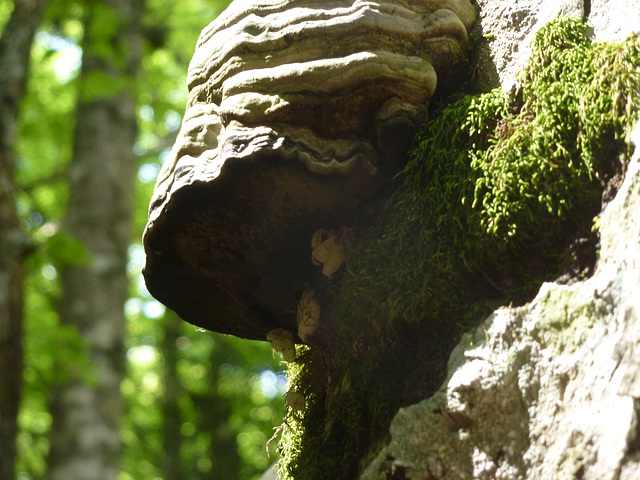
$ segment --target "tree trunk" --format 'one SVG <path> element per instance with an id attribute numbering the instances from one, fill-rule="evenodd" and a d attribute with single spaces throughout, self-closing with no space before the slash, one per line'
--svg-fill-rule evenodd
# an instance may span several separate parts
<path id="1" fill-rule="evenodd" d="M 124 374 L 123 341 L 125 330 L 124 303 L 127 297 L 127 252 L 131 237 L 132 198 L 135 161 L 133 147 L 136 137 L 136 100 L 134 81 L 140 65 L 142 39 L 139 24 L 143 3 L 135 0 L 109 0 L 87 3 L 79 102 L 74 142 L 74 153 L 70 174 L 70 196 L 65 226 L 68 233 L 82 242 L 91 259 L 86 265 L 72 265 L 65 268 L 61 275 L 63 291 L 60 307 L 61 322 L 76 326 L 87 342 L 93 367 L 94 382 L 89 383 L 73 378 L 57 390 L 52 408 L 53 420 L 48 474 L 52 480 L 96 480 L 115 479 L 118 471 L 121 446 L 120 423 L 123 408 L 120 393 L 120 384 Z"/>
<path id="2" fill-rule="evenodd" d="M 23 259 L 28 243 L 20 227 L 15 206 L 14 165 L 14 146 L 17 128 L 19 107 L 24 94 L 32 41 L 46 4 L 46 0 L 17 0 L 12 14 L 0 38 L 0 478 L 13 479 L 15 458 L 15 439 L 22 378 L 22 337 Z"/>
<path id="3" fill-rule="evenodd" d="M 640 122 L 626 136 L 636 149 L 627 161 L 625 173 L 609 183 L 596 225 L 599 235 L 597 263 L 593 275 L 566 283 L 566 277 L 543 283 L 534 299 L 522 306 L 498 308 L 476 329 L 466 332 L 449 358 L 446 380 L 433 396 L 398 411 L 389 428 L 389 442 L 359 478 L 365 480 L 394 478 L 539 480 L 558 479 L 605 480 L 640 479 L 640 241 Z M 516 84 L 516 73 L 530 56 L 533 32 L 560 15 L 587 18 L 590 37 L 596 42 L 617 42 L 635 34 L 633 54 L 608 54 L 607 67 L 621 58 L 634 59 L 634 67 L 625 74 L 604 69 L 592 83 L 633 79 L 635 104 L 628 104 L 627 118 L 640 119 L 638 54 L 640 50 L 637 34 L 640 30 L 640 0 L 535 0 L 524 2 L 505 0 L 480 0 L 479 32 L 484 40 L 478 45 L 479 59 L 473 70 L 485 84 L 500 83 L 507 92 Z M 554 45 L 565 45 L 558 35 L 550 45 L 547 58 L 552 58 Z M 576 86 L 586 104 L 593 100 L 585 91 Z M 520 76 L 517 89 L 524 87 Z"/>

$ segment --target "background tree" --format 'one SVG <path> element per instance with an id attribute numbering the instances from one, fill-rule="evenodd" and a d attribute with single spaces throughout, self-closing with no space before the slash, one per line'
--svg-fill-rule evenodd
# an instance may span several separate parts
<path id="1" fill-rule="evenodd" d="M 266 457 L 265 444 L 282 418 L 285 378 L 269 346 L 261 342 L 246 342 L 198 330 L 176 318 L 148 295 L 140 276 L 143 259 L 140 241 L 153 182 L 179 128 L 186 99 L 186 71 L 200 30 L 227 6 L 228 0 L 148 0 L 137 32 L 145 43 L 133 97 L 138 128 L 132 150 L 130 187 L 133 192 L 133 226 L 124 245 L 128 282 L 124 305 L 126 328 L 119 339 L 124 340 L 126 375 L 114 393 L 121 392 L 125 402 L 121 420 L 122 451 L 118 473 L 119 480 L 136 480 L 142 478 L 169 478 L 168 464 L 173 463 L 180 478 L 217 478 L 224 459 L 235 469 L 227 478 L 254 479 L 274 461 L 275 441 L 270 445 L 271 457 Z M 73 183 L 70 172 L 77 171 L 71 160 L 78 149 L 75 128 L 80 111 L 97 98 L 89 94 L 116 95 L 116 87 L 130 88 L 121 75 L 84 74 L 80 67 L 96 48 L 86 43 L 84 23 L 91 9 L 106 2 L 89 4 L 76 0 L 51 0 L 36 36 L 31 53 L 31 69 L 20 117 L 15 171 L 18 216 L 36 250 L 28 257 L 25 284 L 25 370 L 17 438 L 18 452 L 16 476 L 19 480 L 46 479 L 49 475 L 46 459 L 59 434 L 52 432 L 52 404 L 57 404 L 68 418 L 82 413 L 74 402 L 54 403 L 59 384 L 98 390 L 99 367 L 95 363 L 96 353 L 90 339 L 73 322 L 61 322 L 63 304 L 76 301 L 63 292 L 61 278 L 71 271 L 94 268 L 95 256 L 87 227 L 80 234 L 65 227 L 72 225 Z M 95 16 L 93 39 L 123 25 L 117 14 Z M 10 14 L 10 1 L 0 3 L 0 29 Z M 110 43 L 97 47 L 98 55 L 113 53 L 116 47 Z M 104 235 L 104 230 L 97 227 L 90 233 Z M 92 323 L 97 326 L 98 312 L 94 310 Z M 51 458 L 60 451 L 54 446 Z"/>
<path id="2" fill-rule="evenodd" d="M 135 81 L 140 67 L 142 48 L 142 36 L 140 26 L 143 4 L 136 0 L 111 0 L 107 1 L 88 1 L 84 7 L 84 35 L 82 45 L 82 61 L 72 163 L 69 172 L 69 199 L 64 227 L 70 237 L 81 242 L 88 255 L 87 261 L 68 265 L 62 271 L 62 296 L 59 310 L 61 321 L 76 327 L 87 343 L 94 376 L 92 383 L 82 378 L 73 378 L 56 389 L 52 407 L 53 420 L 49 461 L 49 476 L 52 480 L 75 479 L 115 479 L 118 471 L 120 450 L 120 424 L 122 413 L 120 385 L 124 375 L 123 341 L 126 331 L 123 307 L 127 297 L 127 253 L 131 235 L 135 165 L 133 149 L 137 134 Z"/>
<path id="3" fill-rule="evenodd" d="M 24 94 L 29 68 L 30 50 L 33 38 L 47 0 L 17 0 L 12 13 L 0 36 L 0 478 L 12 478 L 14 471 L 16 426 L 22 379 L 23 351 L 22 347 L 23 313 L 23 261 L 28 243 L 20 225 L 16 210 L 14 180 L 15 153 L 14 148 L 17 130 L 19 108 Z"/>

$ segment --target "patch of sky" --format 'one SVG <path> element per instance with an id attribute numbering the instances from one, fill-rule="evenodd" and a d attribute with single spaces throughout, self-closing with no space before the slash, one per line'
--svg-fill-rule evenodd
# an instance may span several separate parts
<path id="1" fill-rule="evenodd" d="M 134 317 L 138 315 L 142 312 L 143 301 L 137 298 L 129 298 L 125 303 L 124 309 L 126 317 Z"/>
<path id="2" fill-rule="evenodd" d="M 145 262 L 145 255 L 144 250 L 141 244 L 132 244 L 128 250 L 128 255 L 129 259 L 127 265 L 127 270 L 130 275 L 139 275 Z"/>
<path id="3" fill-rule="evenodd" d="M 287 384 L 287 380 L 285 374 L 282 372 L 275 372 L 271 370 L 265 370 L 260 375 L 260 385 L 262 393 L 266 398 L 274 398 L 279 395 L 283 395 L 286 390 Z"/>
<path id="4" fill-rule="evenodd" d="M 58 275 L 57 270 L 53 265 L 49 264 L 45 264 L 41 269 L 41 273 L 43 277 L 47 280 L 51 281 L 56 279 Z"/>
<path id="5" fill-rule="evenodd" d="M 152 106 L 148 105 L 142 105 L 139 110 L 139 114 L 140 118 L 144 121 L 152 121 L 154 118 L 154 110 Z"/>
<path id="6" fill-rule="evenodd" d="M 177 131 L 181 124 L 182 119 L 180 114 L 174 110 L 170 110 L 165 113 L 165 120 L 164 118 L 166 128 L 169 132 L 173 132 Z"/>
<path id="7" fill-rule="evenodd" d="M 156 163 L 143 163 L 138 170 L 137 177 L 140 182 L 144 184 L 147 184 L 155 181 L 158 175 L 160 169 L 160 165 Z"/>
<path id="8" fill-rule="evenodd" d="M 142 312 L 147 318 L 156 319 L 160 318 L 164 315 L 166 308 L 163 304 L 155 300 L 149 300 L 143 303 Z"/>
<path id="9" fill-rule="evenodd" d="M 61 82 L 67 82 L 76 76 L 82 64 L 82 51 L 75 41 L 71 39 L 44 31 L 36 33 L 35 42 L 48 50 L 56 52 L 53 65 L 56 74 Z"/>
<path id="10" fill-rule="evenodd" d="M 164 164 L 164 163 L 167 159 L 169 156 L 171 152 L 171 150 L 170 148 L 166 148 L 161 152 L 159 156 L 160 164 Z"/>
<path id="11" fill-rule="evenodd" d="M 137 365 L 149 365 L 153 363 L 158 359 L 159 355 L 157 350 L 155 347 L 148 345 L 138 346 L 129 348 L 127 352 L 127 359 L 131 362 Z"/>
<path id="12" fill-rule="evenodd" d="M 146 286 L 144 279 L 142 275 L 140 275 L 135 278 L 135 282 L 136 292 L 139 297 L 144 298 L 150 298 L 151 296 Z"/>
<path id="13" fill-rule="evenodd" d="M 135 142 L 133 147 L 133 151 L 136 156 L 141 156 L 147 153 L 148 152 L 148 148 L 147 147 L 143 142 L 139 141 Z"/>

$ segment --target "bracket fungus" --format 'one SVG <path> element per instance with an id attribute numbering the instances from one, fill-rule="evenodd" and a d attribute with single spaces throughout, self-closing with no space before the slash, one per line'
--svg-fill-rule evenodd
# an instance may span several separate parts
<path id="1" fill-rule="evenodd" d="M 202 32 L 188 72 L 189 103 L 174 147 L 159 176 L 152 199 L 144 241 L 147 258 L 144 274 L 150 292 L 184 319 L 206 329 L 264 341 L 268 332 L 280 327 L 297 332 L 296 315 L 304 287 L 320 267 L 312 265 L 310 239 L 319 228 L 337 231 L 342 227 L 357 225 L 375 212 L 375 201 L 393 174 L 402 167 L 416 127 L 423 121 L 438 78 L 450 78 L 476 13 L 470 0 L 276 0 L 237 0 Z"/>

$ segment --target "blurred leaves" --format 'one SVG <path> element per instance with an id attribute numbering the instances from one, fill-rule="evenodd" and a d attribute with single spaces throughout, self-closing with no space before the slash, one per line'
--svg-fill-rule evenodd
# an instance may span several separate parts
<path id="1" fill-rule="evenodd" d="M 139 242 L 146 222 L 148 204 L 158 170 L 167 157 L 181 123 L 187 96 L 186 73 L 200 30 L 228 5 L 228 0 L 146 0 L 147 12 L 143 22 L 146 41 L 142 76 L 135 81 L 138 98 L 139 136 L 134 150 L 138 160 L 138 180 L 135 185 L 136 209 L 128 270 L 131 279 L 130 298 L 125 307 L 129 332 L 125 340 L 128 374 L 120 389 L 127 403 L 122 432 L 125 447 L 119 480 L 153 478 L 169 479 L 167 458 L 172 456 L 182 478 L 213 479 L 225 468 L 233 468 L 238 479 L 256 479 L 274 460 L 266 456 L 265 445 L 282 418 L 285 378 L 268 343 L 250 342 L 198 330 L 183 322 L 148 295 L 140 274 L 145 259 Z M 18 210 L 35 249 L 28 260 L 25 299 L 25 381 L 18 439 L 19 456 L 17 478 L 24 480 L 45 479 L 51 419 L 48 409 L 52 384 L 70 378 L 94 381 L 83 338 L 72 328 L 60 325 L 57 312 L 60 289 L 58 272 L 66 266 L 87 264 L 90 256 L 81 242 L 60 231 L 59 225 L 64 217 L 68 193 L 68 168 L 72 153 L 75 110 L 80 95 L 93 98 L 131 87 L 131 79 L 121 76 L 89 75 L 79 90 L 78 74 L 82 64 L 83 19 L 85 14 L 84 0 L 52 0 L 34 43 L 31 56 L 31 74 L 22 108 L 17 152 Z M 115 50 L 109 41 L 123 21 L 106 8 L 92 19 L 108 56 Z M 178 453 L 167 451 L 167 422 L 176 421 Z M 0 29 L 11 11 L 11 2 L 0 2 Z"/>
<path id="2" fill-rule="evenodd" d="M 44 255 L 48 255 L 51 261 L 54 265 L 63 266 L 67 265 L 78 266 L 88 265 L 90 262 L 90 255 L 84 246 L 82 242 L 74 238 L 66 232 L 59 231 L 46 238 L 42 245 Z"/>

